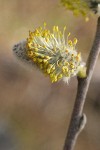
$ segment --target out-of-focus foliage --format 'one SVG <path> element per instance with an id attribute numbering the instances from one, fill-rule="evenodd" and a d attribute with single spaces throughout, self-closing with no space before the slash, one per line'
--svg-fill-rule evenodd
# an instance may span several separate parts
<path id="1" fill-rule="evenodd" d="M 87 15 L 88 14 L 89 14 L 90 9 L 88 5 L 89 4 L 82 0 L 61 0 L 61 2 L 63 5 L 64 7 L 65 5 L 65 8 L 72 11 L 75 16 L 76 14 L 76 16 L 80 14 L 86 17 Z"/>
<path id="2" fill-rule="evenodd" d="M 72 1 L 68 0 L 61 0 L 62 5 L 68 10 L 71 10 L 75 16 L 83 15 L 81 16 L 85 17 L 85 19 L 87 22 L 92 14 L 93 16 L 93 13 L 96 14 L 100 15 L 100 0 L 70 0 Z"/>
<path id="3" fill-rule="evenodd" d="M 92 14 L 92 10 L 96 15 L 96 13 L 100 14 L 100 0 L 61 0 L 62 5 L 67 9 L 72 11 L 75 16 L 76 14 L 76 16 L 80 15 L 80 14 L 86 18 L 86 22 L 87 21 L 90 14 Z"/>

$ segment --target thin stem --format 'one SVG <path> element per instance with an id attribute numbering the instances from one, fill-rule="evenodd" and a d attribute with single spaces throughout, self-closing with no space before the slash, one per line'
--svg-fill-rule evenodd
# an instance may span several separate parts
<path id="1" fill-rule="evenodd" d="M 87 77 L 82 79 L 78 77 L 78 84 L 77 93 L 74 106 L 72 115 L 68 131 L 65 141 L 64 150 L 73 150 L 78 136 L 80 132 L 81 127 L 83 124 L 83 126 L 85 125 L 84 118 L 82 114 L 83 113 L 83 109 L 86 97 L 86 96 L 90 82 L 93 72 L 99 53 L 100 49 L 100 16 L 98 19 L 97 29 L 94 42 L 88 58 L 87 65 Z"/>

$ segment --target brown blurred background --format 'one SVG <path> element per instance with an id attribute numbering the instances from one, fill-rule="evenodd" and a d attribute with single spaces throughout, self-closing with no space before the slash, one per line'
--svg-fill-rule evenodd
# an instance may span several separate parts
<path id="1" fill-rule="evenodd" d="M 59 0 L 27 0 L 0 0 L 0 64 L 0 150 L 62 150 L 73 106 L 76 93 L 77 81 L 74 77 L 67 86 L 63 81 L 53 84 L 51 84 L 50 80 L 37 70 L 29 68 L 21 62 L 13 55 L 12 50 L 13 45 L 22 40 L 28 37 L 28 31 L 33 29 L 43 24 L 44 21 L 47 22 L 47 27 L 51 29 L 53 25 L 58 25 L 62 30 L 65 25 L 67 26 L 67 32 L 71 32 L 71 38 L 76 37 L 78 38 L 78 42 L 77 47 L 79 51 L 81 51 L 84 61 L 86 60 L 94 38 L 96 27 L 97 17 L 91 16 L 89 22 L 85 22 L 85 19 L 81 17 L 75 17 L 71 12 L 67 11 L 60 5 Z M 100 57 L 95 69 L 88 94 L 84 110 L 87 116 L 88 120 L 86 127 L 80 136 L 77 142 L 75 150 L 100 150 L 100 69 Z"/>

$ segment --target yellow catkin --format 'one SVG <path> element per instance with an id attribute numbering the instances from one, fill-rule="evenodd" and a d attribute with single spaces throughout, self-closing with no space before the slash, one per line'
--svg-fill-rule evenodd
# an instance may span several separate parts
<path id="1" fill-rule="evenodd" d="M 52 82 L 55 82 L 63 78 L 64 77 L 68 78 L 68 79 L 76 75 L 78 71 L 76 70 L 80 67 L 81 63 L 81 57 L 80 53 L 77 52 L 75 47 L 77 43 L 77 39 L 75 37 L 73 41 L 69 39 L 70 33 L 68 33 L 66 42 L 64 35 L 66 28 L 65 26 L 62 33 L 58 26 L 54 26 L 52 32 L 46 28 L 46 23 L 44 23 L 44 27 L 40 27 L 38 28 L 34 31 L 33 32 L 29 31 L 29 37 L 27 38 L 27 42 L 26 47 L 27 45 L 27 51 L 26 53 L 29 58 L 39 67 L 44 74 L 49 76 Z"/>

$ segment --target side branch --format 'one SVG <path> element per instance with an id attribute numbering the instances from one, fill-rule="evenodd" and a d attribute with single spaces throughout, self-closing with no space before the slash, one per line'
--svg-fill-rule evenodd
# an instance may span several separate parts
<path id="1" fill-rule="evenodd" d="M 64 150 L 73 150 L 78 136 L 80 132 L 84 127 L 86 122 L 86 118 L 85 115 L 81 114 L 83 113 L 83 109 L 86 97 L 86 96 L 90 82 L 93 72 L 99 53 L 100 49 L 100 16 L 98 19 L 97 29 L 93 45 L 88 58 L 87 63 L 87 77 L 85 78 L 79 78 L 78 76 L 78 86 L 77 93 L 74 106 L 72 115 L 68 131 L 67 136 L 65 140 Z"/>

